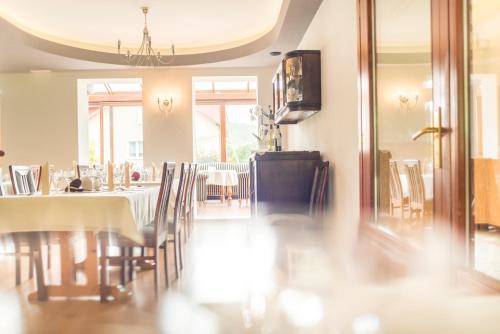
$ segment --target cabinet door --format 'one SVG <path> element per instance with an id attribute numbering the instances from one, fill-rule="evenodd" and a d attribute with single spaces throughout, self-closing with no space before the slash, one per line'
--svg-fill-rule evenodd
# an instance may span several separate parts
<path id="1" fill-rule="evenodd" d="M 285 62 L 285 81 L 286 99 L 287 103 L 292 102 L 299 102 L 303 101 L 304 96 L 303 85 L 303 56 L 294 56 L 286 59 Z"/>

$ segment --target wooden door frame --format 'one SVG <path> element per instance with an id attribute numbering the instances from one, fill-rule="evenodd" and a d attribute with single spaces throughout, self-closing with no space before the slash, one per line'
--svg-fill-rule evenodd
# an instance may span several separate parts
<path id="1" fill-rule="evenodd" d="M 432 51 L 433 67 L 433 93 L 440 96 L 439 102 L 443 112 L 443 126 L 451 130 L 443 136 L 443 168 L 435 173 L 434 183 L 435 195 L 434 211 L 438 229 L 449 237 L 450 253 L 455 255 L 453 263 L 465 266 L 466 227 L 468 208 L 466 196 L 468 173 L 466 157 L 467 144 L 465 135 L 466 125 L 465 109 L 464 40 L 464 29 L 463 0 L 431 0 L 432 12 L 431 33 L 433 37 Z M 387 233 L 373 224 L 375 217 L 375 169 L 376 155 L 374 123 L 375 111 L 374 105 L 376 88 L 375 86 L 374 25 L 375 0 L 358 0 L 358 93 L 360 188 L 360 211 L 361 217 L 360 232 L 375 237 L 388 248 L 410 247 L 405 241 Z M 406 250 L 412 253 L 411 249 Z"/>

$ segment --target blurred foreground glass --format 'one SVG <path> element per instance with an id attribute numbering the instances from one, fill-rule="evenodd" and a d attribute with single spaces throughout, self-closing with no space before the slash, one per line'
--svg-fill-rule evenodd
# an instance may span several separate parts
<path id="1" fill-rule="evenodd" d="M 415 140 L 411 138 L 421 129 L 431 126 L 433 114 L 432 98 L 431 31 L 431 0 L 411 0 L 403 2 L 396 0 L 375 0 L 375 19 L 376 39 L 375 46 L 376 60 L 375 64 L 376 104 L 375 108 L 376 174 L 375 191 L 377 223 L 386 227 L 400 236 L 420 241 L 425 233 L 432 228 L 433 203 L 433 145 L 431 135 L 425 135 Z"/>
<path id="2" fill-rule="evenodd" d="M 500 280 L 500 139 L 499 81 L 500 69 L 500 27 L 499 23 L 500 11 L 500 1 L 472 0 L 469 7 L 469 73 L 469 100 L 470 138 L 470 164 L 471 200 L 472 204 L 470 222 L 470 261 L 472 268 Z"/>

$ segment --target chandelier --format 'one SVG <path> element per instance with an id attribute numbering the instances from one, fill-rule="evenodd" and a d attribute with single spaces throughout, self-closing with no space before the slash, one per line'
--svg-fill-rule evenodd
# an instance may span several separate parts
<path id="1" fill-rule="evenodd" d="M 171 50 L 172 54 L 168 58 L 170 59 L 166 60 L 167 56 L 163 56 L 159 51 L 157 53 L 152 47 L 152 39 L 147 26 L 147 15 L 150 7 L 141 7 L 142 12 L 144 15 L 144 25 L 142 43 L 138 49 L 137 53 L 134 54 L 129 50 L 126 51 L 126 55 L 121 53 L 121 40 L 118 40 L 118 54 L 123 57 L 125 62 L 129 65 L 134 66 L 149 66 L 153 67 L 162 66 L 166 66 L 170 64 L 174 61 L 175 55 L 175 48 L 173 44 L 171 46 Z"/>

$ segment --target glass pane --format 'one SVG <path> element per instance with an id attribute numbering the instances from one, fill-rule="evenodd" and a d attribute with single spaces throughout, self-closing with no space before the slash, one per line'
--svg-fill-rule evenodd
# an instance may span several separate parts
<path id="1" fill-rule="evenodd" d="M 257 132 L 257 120 L 251 120 L 250 111 L 254 106 L 252 105 L 226 105 L 226 152 L 227 162 L 247 162 L 249 159 L 252 152 L 258 149 L 258 143 L 254 136 Z"/>
<path id="2" fill-rule="evenodd" d="M 103 151 L 103 163 L 105 163 L 112 160 L 111 149 L 111 129 L 110 125 L 111 115 L 111 111 L 110 113 L 111 108 L 108 106 L 104 106 L 103 109 L 103 133 L 102 144 L 104 148 Z"/>
<path id="3" fill-rule="evenodd" d="M 101 139 L 100 134 L 101 124 L 101 112 L 100 107 L 89 107 L 88 124 L 88 130 L 89 136 L 88 140 L 89 144 L 89 164 L 102 164 L 101 157 Z"/>
<path id="4" fill-rule="evenodd" d="M 142 106 L 113 106 L 113 144 L 114 162 L 120 164 L 129 161 L 139 166 L 143 165 L 142 149 L 143 143 L 142 109 Z M 131 150 L 132 144 L 136 147 Z"/>
<path id="5" fill-rule="evenodd" d="M 377 145 L 376 164 L 376 182 L 377 222 L 387 227 L 397 234 L 418 241 L 422 236 L 422 232 L 432 226 L 433 176 L 433 145 L 431 135 L 426 135 L 416 140 L 412 140 L 412 136 L 420 129 L 432 125 L 432 89 L 430 4 L 432 0 L 410 0 L 402 2 L 398 0 L 376 0 L 376 116 L 376 141 Z"/>
<path id="6" fill-rule="evenodd" d="M 248 82 L 246 81 L 223 81 L 217 82 L 218 81 L 214 82 L 214 86 L 215 90 L 219 91 L 220 90 L 247 90 L 248 86 Z"/>
<path id="7" fill-rule="evenodd" d="M 500 50 L 497 45 L 500 40 L 500 31 L 498 25 L 500 14 L 500 1 L 471 0 L 470 5 L 470 53 L 469 66 L 470 70 L 469 83 L 469 100 L 471 164 L 471 198 L 473 204 L 471 210 L 471 264 L 477 270 L 500 280 L 500 213 L 498 209 L 500 205 L 500 144 L 499 81 L 500 69 L 498 58 L 500 54 Z"/>
<path id="8" fill-rule="evenodd" d="M 221 148 L 220 137 L 220 105 L 195 105 L 195 125 L 196 147 L 196 158 L 198 162 L 220 161 L 221 157 L 220 146 Z"/>

